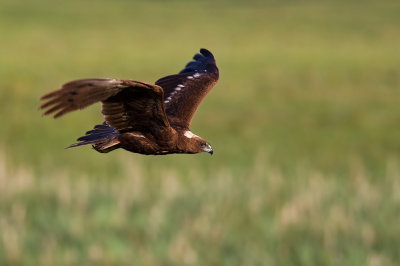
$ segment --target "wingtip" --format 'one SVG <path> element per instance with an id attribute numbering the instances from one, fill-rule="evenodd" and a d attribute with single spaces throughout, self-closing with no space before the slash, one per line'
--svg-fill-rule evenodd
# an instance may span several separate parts
<path id="1" fill-rule="evenodd" d="M 48 95 L 47 94 L 42 96 L 38 99 L 40 100 L 44 100 L 48 98 Z"/>
<path id="2" fill-rule="evenodd" d="M 45 100 L 53 97 L 57 95 L 58 93 L 59 95 L 60 90 L 59 88 L 59 90 L 55 90 L 50 92 L 46 94 L 41 96 L 40 99 L 41 100 Z"/>
<path id="3" fill-rule="evenodd" d="M 207 49 L 205 48 L 201 48 L 200 51 L 201 54 L 207 57 L 209 57 L 213 59 L 214 59 L 214 57 L 212 53 Z"/>

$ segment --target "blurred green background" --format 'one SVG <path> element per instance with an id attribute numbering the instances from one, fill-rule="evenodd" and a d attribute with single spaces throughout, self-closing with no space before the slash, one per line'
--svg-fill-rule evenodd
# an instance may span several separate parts
<path id="1" fill-rule="evenodd" d="M 0 265 L 372 265 L 399 265 L 400 255 L 400 3 L 396 1 L 139 1 L 21 1 L 1 0 L 0 8 Z M 88 147 L 66 150 L 66 146 L 102 120 L 99 104 L 56 120 L 42 116 L 37 109 L 41 95 L 70 80 L 93 77 L 114 77 L 153 82 L 160 77 L 180 71 L 201 46 L 214 52 L 220 71 L 220 81 L 201 105 L 192 123 L 192 131 L 208 140 L 216 154 L 144 156 L 120 150 L 101 155 Z"/>

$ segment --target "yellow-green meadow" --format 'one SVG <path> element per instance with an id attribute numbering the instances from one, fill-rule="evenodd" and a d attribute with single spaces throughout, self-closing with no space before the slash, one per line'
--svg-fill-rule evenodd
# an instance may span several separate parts
<path id="1" fill-rule="evenodd" d="M 0 5 L 0 265 L 301 265 L 397 265 L 400 259 L 400 5 L 397 1 L 166 1 L 49 1 L 4 0 Z M 198 109 L 191 126 L 192 131 L 209 141 L 214 149 L 214 154 L 145 156 L 118 150 L 103 155 L 88 147 L 64 149 L 102 120 L 99 104 L 55 120 L 42 115 L 38 109 L 40 96 L 71 80 L 83 78 L 121 78 L 152 82 L 163 76 L 179 72 L 202 46 L 214 53 L 220 72 L 220 80 Z"/>

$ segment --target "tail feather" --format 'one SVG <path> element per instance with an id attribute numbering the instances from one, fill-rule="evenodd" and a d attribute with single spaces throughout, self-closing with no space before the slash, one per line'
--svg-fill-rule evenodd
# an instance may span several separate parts
<path id="1" fill-rule="evenodd" d="M 92 144 L 95 149 L 100 152 L 108 152 L 119 147 L 119 142 L 118 138 L 120 134 L 117 129 L 110 126 L 105 123 L 101 125 L 96 125 L 93 130 L 87 131 L 85 135 L 77 139 L 78 142 L 71 145 L 66 148 L 72 148 L 90 144 Z"/>
<path id="2" fill-rule="evenodd" d="M 78 138 L 77 141 L 83 141 L 81 142 L 90 141 L 96 141 L 101 139 L 110 137 L 110 136 L 114 134 L 110 134 L 110 132 L 103 132 L 99 133 L 90 133 L 84 136 Z"/>

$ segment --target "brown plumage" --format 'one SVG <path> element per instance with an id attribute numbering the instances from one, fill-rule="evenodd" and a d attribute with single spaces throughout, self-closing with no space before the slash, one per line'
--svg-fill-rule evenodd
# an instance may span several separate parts
<path id="1" fill-rule="evenodd" d="M 68 147 L 75 147 L 90 144 L 99 152 L 108 152 L 118 148 L 122 148 L 129 151 L 149 155 L 155 155 L 177 153 L 196 153 L 203 152 L 214 153 L 208 142 L 192 133 L 189 128 L 193 116 L 202 100 L 218 81 L 219 73 L 213 54 L 205 49 L 201 49 L 200 54 L 196 54 L 193 61 L 189 62 L 183 70 L 177 74 L 164 77 L 152 84 L 132 80 L 110 79 L 85 79 L 73 81 L 63 85 L 61 89 L 48 93 L 40 98 L 45 102 L 39 107 L 45 110 L 44 115 L 52 114 L 56 118 L 75 110 L 82 109 L 96 102 L 102 102 L 102 112 L 105 120 L 103 124 L 95 126 L 93 130 L 88 131 L 85 136 L 78 138 L 78 142 Z"/>

